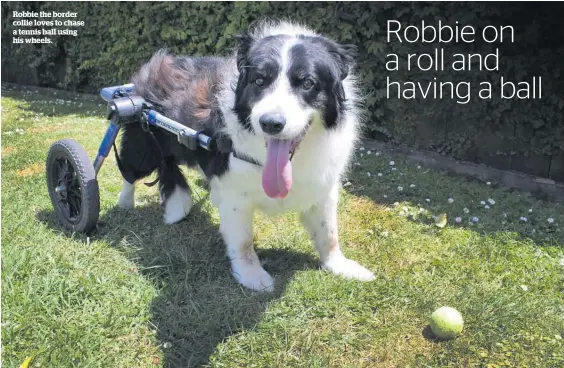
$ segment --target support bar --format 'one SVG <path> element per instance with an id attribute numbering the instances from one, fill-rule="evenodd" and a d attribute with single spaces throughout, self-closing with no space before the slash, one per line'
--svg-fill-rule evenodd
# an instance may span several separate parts
<path id="1" fill-rule="evenodd" d="M 148 123 L 151 125 L 156 126 L 179 136 L 179 140 L 181 136 L 197 136 L 198 140 L 198 145 L 203 148 L 207 150 L 212 150 L 212 140 L 210 137 L 203 134 L 199 134 L 196 130 L 190 128 L 164 116 L 154 110 L 148 110 Z"/>
<path id="2" fill-rule="evenodd" d="M 98 173 L 105 159 L 108 155 L 112 146 L 114 143 L 120 129 L 120 126 L 116 124 L 115 120 L 112 118 L 108 127 L 104 137 L 99 147 L 98 153 L 95 159 L 93 164 L 96 174 Z"/>

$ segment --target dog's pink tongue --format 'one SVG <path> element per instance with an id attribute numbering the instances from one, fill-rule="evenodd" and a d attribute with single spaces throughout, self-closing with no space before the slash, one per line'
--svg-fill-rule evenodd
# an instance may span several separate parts
<path id="1" fill-rule="evenodd" d="M 269 197 L 274 198 L 280 197 L 285 198 L 290 190 L 292 183 L 292 172 L 291 163 L 289 160 L 289 153 L 291 141 L 287 140 L 269 139 L 267 143 L 267 156 L 262 175 L 262 183 L 264 191 Z"/>

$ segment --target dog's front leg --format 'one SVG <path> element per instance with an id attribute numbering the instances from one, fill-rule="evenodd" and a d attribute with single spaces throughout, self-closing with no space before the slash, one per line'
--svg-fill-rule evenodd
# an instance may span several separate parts
<path id="1" fill-rule="evenodd" d="M 272 291 L 274 287 L 274 283 L 272 278 L 261 266 L 257 255 L 254 250 L 253 243 L 253 210 L 243 204 L 236 201 L 222 200 L 219 205 L 220 221 L 220 230 L 227 247 L 227 253 L 231 262 L 233 275 L 242 285 L 253 290 L 260 291 Z"/>
<path id="2" fill-rule="evenodd" d="M 375 278 L 373 273 L 355 261 L 346 258 L 341 251 L 339 244 L 337 220 L 337 209 L 339 192 L 336 186 L 330 193 L 326 201 L 315 205 L 305 212 L 301 214 L 301 220 L 313 239 L 317 251 L 318 251 L 323 268 L 335 274 L 349 278 L 356 279 L 363 281 L 369 281 Z"/>

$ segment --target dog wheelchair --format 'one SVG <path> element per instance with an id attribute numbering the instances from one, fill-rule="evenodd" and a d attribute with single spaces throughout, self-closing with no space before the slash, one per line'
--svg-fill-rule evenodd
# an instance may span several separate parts
<path id="1" fill-rule="evenodd" d="M 232 144 L 230 139 L 220 135 L 210 137 L 201 131 L 197 131 L 166 117 L 158 112 L 151 103 L 135 93 L 135 87 L 132 83 L 124 85 L 103 88 L 100 92 L 101 97 L 107 102 L 107 117 L 109 124 L 93 163 L 89 158 L 85 149 L 76 141 L 72 139 L 65 139 L 57 141 L 50 147 L 46 162 L 46 173 L 49 196 L 58 220 L 64 228 L 73 231 L 88 233 L 95 228 L 99 217 L 100 207 L 100 196 L 97 175 L 110 151 L 121 128 L 124 124 L 139 123 L 146 132 L 156 128 L 163 129 L 177 136 L 179 142 L 192 150 L 202 149 L 227 153 L 232 152 Z M 119 159 L 116 152 L 116 157 L 119 167 Z"/>

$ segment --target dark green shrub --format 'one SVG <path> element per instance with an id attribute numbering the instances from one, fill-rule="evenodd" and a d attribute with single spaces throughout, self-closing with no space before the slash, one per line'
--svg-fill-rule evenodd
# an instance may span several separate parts
<path id="1" fill-rule="evenodd" d="M 92 92 L 103 86 L 127 82 L 134 71 L 158 48 L 167 47 L 174 53 L 191 55 L 228 54 L 234 46 L 234 35 L 256 20 L 265 18 L 287 18 L 301 22 L 340 42 L 356 44 L 359 48 L 358 71 L 366 94 L 365 105 L 368 115 L 366 134 L 371 137 L 431 150 L 457 158 L 564 180 L 564 83 L 562 72 L 564 61 L 564 29 L 561 25 L 563 4 L 527 3 L 469 3 L 306 2 L 102 2 L 47 2 L 2 2 L 2 80 Z M 448 99 L 400 100 L 386 97 L 386 76 L 396 81 L 461 80 L 473 82 L 489 81 L 495 84 L 501 75 L 513 81 L 528 81 L 533 76 L 543 76 L 543 100 L 502 100 L 496 95 L 490 100 L 477 100 L 462 106 Z M 482 43 L 449 45 L 392 43 L 385 42 L 388 19 L 398 20 L 404 25 L 417 24 L 421 21 L 469 24 L 478 29 L 486 25 L 512 25 L 515 29 L 515 42 L 492 45 Z M 393 52 L 404 58 L 410 53 L 429 53 L 436 47 L 444 47 L 447 53 L 488 52 L 499 46 L 500 56 L 500 71 L 492 73 L 471 71 L 456 73 L 451 72 L 387 71 L 385 67 L 386 55 Z M 50 45 L 11 44 L 13 26 L 11 14 L 13 10 L 75 11 L 86 24 L 79 32 L 79 37 L 59 37 Z"/>

